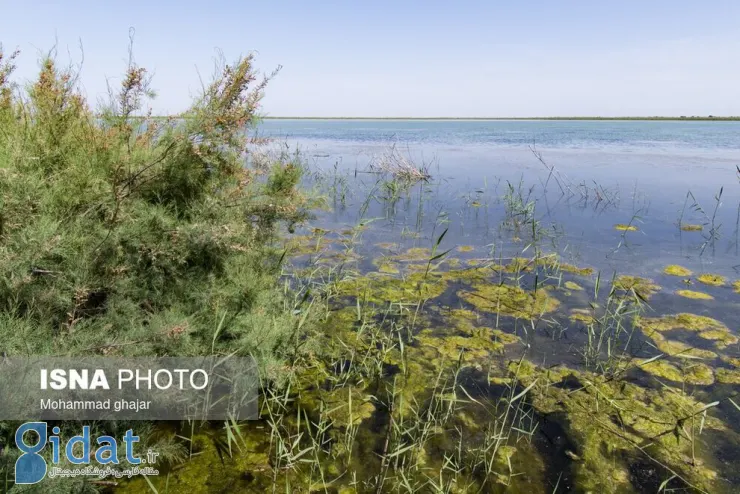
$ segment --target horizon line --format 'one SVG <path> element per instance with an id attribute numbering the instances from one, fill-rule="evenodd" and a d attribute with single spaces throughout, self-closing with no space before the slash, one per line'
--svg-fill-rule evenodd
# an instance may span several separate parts
<path id="1" fill-rule="evenodd" d="M 695 116 L 617 116 L 613 117 L 591 116 L 565 116 L 543 117 L 406 117 L 402 116 L 392 117 L 372 117 L 350 116 L 265 116 L 261 119 L 268 120 L 383 120 L 460 120 L 483 121 L 506 120 L 674 120 L 678 121 L 685 120 L 740 120 L 740 116 L 717 116 L 713 115 L 701 116 L 693 115 Z"/>

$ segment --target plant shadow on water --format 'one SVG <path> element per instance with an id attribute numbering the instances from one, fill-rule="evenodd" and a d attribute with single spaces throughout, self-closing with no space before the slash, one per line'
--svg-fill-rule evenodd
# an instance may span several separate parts
<path id="1" fill-rule="evenodd" d="M 719 242 L 718 225 L 709 218 L 711 235 L 703 236 L 680 218 L 667 234 L 659 223 L 655 230 L 680 244 L 676 251 L 648 260 L 657 251 L 646 238 L 653 225 L 647 200 L 634 191 L 624 207 L 624 191 L 572 180 L 536 155 L 546 170 L 538 185 L 525 185 L 524 179 L 485 181 L 464 192 L 449 179 L 434 176 L 430 166 L 399 158 L 394 147 L 381 166 L 347 168 L 313 166 L 307 186 L 325 195 L 332 207 L 319 214 L 311 226 L 286 235 L 277 247 L 285 252 L 284 280 L 313 335 L 297 342 L 287 385 L 264 390 L 261 422 L 225 426 L 231 460 L 199 443 L 202 454 L 190 460 L 220 478 L 207 486 L 171 471 L 167 478 L 172 491 L 221 492 L 219 485 L 238 485 L 243 491 L 394 492 L 734 492 L 740 480 L 733 466 L 740 458 L 740 412 L 737 386 L 740 382 L 739 297 L 733 287 L 733 272 L 708 273 L 703 256 Z M 587 236 L 571 234 L 569 226 L 588 217 L 592 227 Z M 706 293 L 711 298 L 681 297 L 682 289 Z M 132 489 L 144 486 L 138 479 L 128 483 Z M 686 234 L 700 236 L 684 244 Z"/>

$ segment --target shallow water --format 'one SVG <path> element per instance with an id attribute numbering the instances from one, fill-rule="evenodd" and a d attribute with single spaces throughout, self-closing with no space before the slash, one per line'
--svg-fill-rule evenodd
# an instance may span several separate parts
<path id="1" fill-rule="evenodd" d="M 445 478 L 451 492 L 657 492 L 661 486 L 689 493 L 676 474 L 712 492 L 736 492 L 740 478 L 734 466 L 740 458 L 740 409 L 735 410 L 740 379 L 740 295 L 731 284 L 740 278 L 737 225 L 740 211 L 740 122 L 345 121 L 267 120 L 259 131 L 300 149 L 311 170 L 307 183 L 329 199 L 308 227 L 286 235 L 296 278 L 333 286 L 323 327 L 323 361 L 298 373 L 295 402 L 303 404 L 316 422 L 321 401 L 329 411 L 331 444 L 320 462 L 326 470 L 294 473 L 271 452 L 274 438 L 262 421 L 244 426 L 250 446 L 229 464 L 208 448 L 170 480 L 175 492 L 226 492 L 229 484 L 247 492 L 300 490 L 305 484 L 320 492 L 404 492 L 407 479 L 422 492 L 433 492 L 430 481 Z M 643 302 L 637 331 L 625 329 L 614 352 L 626 372 L 618 377 L 605 367 L 585 365 L 588 320 L 623 304 L 629 308 L 623 322 L 632 328 L 633 286 Z M 420 412 L 428 413 L 438 396 L 448 396 L 455 388 L 437 389 L 438 377 L 452 369 L 460 371 L 454 382 L 466 389 L 458 408 L 446 421 L 431 420 L 436 431 L 423 441 L 415 427 L 429 416 L 414 416 L 408 403 L 418 400 Z M 431 180 L 403 188 L 369 169 L 393 144 L 400 155 L 429 166 Z M 490 445 L 487 427 L 500 423 L 513 427 L 491 458 L 494 473 L 482 475 L 479 460 Z M 519 397 L 513 417 L 500 421 L 502 396 Z M 344 412 L 350 393 L 355 407 L 358 438 L 337 449 L 352 430 L 353 411 Z M 393 419 L 411 430 L 390 440 L 398 454 L 387 449 Z M 394 461 L 386 481 L 375 484 L 387 452 Z M 726 281 L 717 287 L 698 280 L 703 273 L 721 274 Z M 590 271 L 553 267 L 542 254 Z M 671 276 L 663 268 L 676 263 L 693 273 Z M 553 176 L 529 148 L 534 141 L 544 161 L 558 170 Z M 686 298 L 675 293 L 680 290 L 699 292 L 712 299 Z M 512 376 L 512 363 L 524 356 L 530 363 Z M 678 221 L 702 226 L 702 231 L 681 231 Z M 405 410 L 393 409 L 397 391 L 407 402 Z M 381 377 L 373 380 L 367 362 L 374 362 Z M 670 318 L 683 312 L 712 318 Z M 643 367 L 641 363 L 663 352 L 666 356 Z M 648 280 L 612 279 L 616 275 L 639 276 Z M 615 230 L 617 224 L 634 225 L 636 231 Z M 696 415 L 713 400 L 709 415 Z M 620 288 L 618 297 L 606 297 L 612 287 Z M 146 487 L 133 481 L 130 492 Z M 615 324 L 604 315 L 602 327 Z M 448 461 L 461 468 L 453 474 Z"/>
<path id="2" fill-rule="evenodd" d="M 652 279 L 660 287 L 650 298 L 645 317 L 688 313 L 710 316 L 723 322 L 733 334 L 740 332 L 740 296 L 730 285 L 740 278 L 738 231 L 740 213 L 740 122 L 665 122 L 421 121 L 277 121 L 265 121 L 262 131 L 300 149 L 317 172 L 315 184 L 330 197 L 331 209 L 312 224 L 328 230 L 327 239 L 347 228 L 369 221 L 357 249 L 361 272 L 374 272 L 410 247 L 432 248 L 441 232 L 448 231 L 437 252 L 452 249 L 447 257 L 460 264 L 533 255 L 535 246 L 577 266 L 594 268 L 606 282 L 618 273 Z M 483 319 L 480 324 L 525 336 L 527 358 L 544 365 L 566 364 L 577 368 L 582 362 L 583 329 L 568 319 L 569 310 L 588 308 L 595 282 L 594 276 L 566 276 L 557 283 L 572 280 L 586 289 L 555 293 L 562 304 L 552 317 L 556 330 L 547 323 L 530 332 L 521 324 L 501 323 L 499 317 Z M 396 194 L 384 188 L 383 178 L 368 172 L 369 165 L 387 153 L 390 146 L 417 164 L 426 163 L 433 178 Z M 457 286 L 432 299 L 431 304 L 443 311 L 451 307 L 470 307 L 471 299 L 461 300 Z M 633 341 L 630 354 L 647 359 L 667 349 L 645 338 Z M 670 332 L 669 338 L 697 348 L 715 348 L 692 333 L 679 330 Z M 732 386 L 698 387 L 705 401 L 737 395 Z M 703 273 L 720 274 L 728 280 L 723 286 L 706 285 L 696 278 Z M 740 358 L 740 348 L 735 341 L 718 352 L 722 358 Z M 689 276 L 665 275 L 664 268 L 675 263 L 694 272 Z M 694 290 L 711 296 L 712 300 L 694 300 L 675 294 L 680 290 Z M 523 206 L 528 206 L 540 232 L 533 234 L 527 218 L 519 223 Z M 739 444 L 730 444 L 726 458 L 714 458 L 724 464 L 737 460 Z M 740 423 L 725 400 L 721 414 L 736 426 Z M 530 289 L 538 283 L 530 273 L 516 283 Z M 682 231 L 678 223 L 702 225 L 702 231 Z M 442 321 L 434 330 L 440 336 L 450 332 Z M 634 225 L 636 231 L 615 230 L 617 224 Z M 556 470 L 554 456 L 549 457 L 547 469 Z M 557 171 L 552 174 L 532 150 Z M 726 485 L 734 485 L 739 479 L 726 477 Z M 710 357 L 709 366 L 725 365 Z M 661 483 L 651 476 L 653 490 Z M 643 485 L 633 479 L 633 487 Z"/>
<path id="3" fill-rule="evenodd" d="M 499 199 L 506 191 L 508 181 L 517 189 L 521 181 L 525 194 L 534 186 L 530 199 L 537 200 L 536 216 L 543 225 L 561 229 L 557 247 L 600 269 L 638 269 L 645 274 L 657 273 L 666 264 L 680 264 L 699 272 L 709 271 L 739 277 L 738 214 L 740 187 L 735 166 L 740 163 L 740 122 L 574 121 L 362 121 L 266 120 L 260 131 L 301 149 L 315 167 L 331 171 L 335 166 L 352 174 L 347 186 L 354 193 L 325 220 L 337 225 L 357 222 L 359 209 L 376 180 L 376 176 L 355 175 L 394 144 L 400 153 L 418 163 L 428 163 L 433 177 L 419 211 L 418 197 L 398 203 L 396 215 L 374 223 L 372 229 L 380 237 L 410 228 L 428 238 L 443 212 L 455 243 L 483 246 L 504 241 L 497 230 L 503 210 Z M 596 201 L 593 191 L 585 201 L 580 194 L 563 196 L 557 182 L 529 149 L 533 142 L 547 164 L 554 166 L 570 183 L 602 187 L 611 200 Z M 715 197 L 724 186 L 720 205 L 714 220 L 720 238 L 707 246 L 701 233 L 680 231 L 676 225 L 684 209 L 683 223 L 705 223 L 705 237 L 716 205 Z M 623 236 L 612 225 L 633 220 L 639 231 L 627 235 L 623 246 L 614 252 Z M 387 217 L 383 204 L 373 202 L 365 217 Z M 691 208 L 694 202 L 686 196 L 690 190 L 703 213 Z"/>

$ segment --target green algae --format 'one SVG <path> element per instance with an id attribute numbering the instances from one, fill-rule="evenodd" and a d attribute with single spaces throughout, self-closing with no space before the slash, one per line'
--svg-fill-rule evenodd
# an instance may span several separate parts
<path id="1" fill-rule="evenodd" d="M 593 313 L 590 309 L 572 309 L 569 318 L 571 321 L 578 322 L 582 322 L 587 325 L 594 323 L 595 319 Z"/>
<path id="2" fill-rule="evenodd" d="M 721 322 L 712 318 L 686 313 L 655 318 L 639 317 L 635 319 L 635 326 L 641 329 L 644 335 L 651 339 L 657 348 L 663 353 L 681 358 L 698 358 L 713 359 L 717 356 L 713 351 L 692 347 L 685 343 L 675 340 L 668 339 L 661 333 L 681 329 L 695 332 L 706 339 L 714 339 L 716 332 L 725 334 L 728 341 L 733 337 L 728 328 Z M 720 338 L 718 343 L 723 343 L 726 339 Z"/>
<path id="3" fill-rule="evenodd" d="M 680 368 L 668 362 L 664 359 L 659 359 L 648 362 L 644 364 L 636 363 L 637 367 L 654 376 L 680 383 L 685 383 L 695 385 L 710 385 L 714 383 L 714 375 L 711 368 L 705 364 L 701 363 L 692 362 L 682 368 Z"/>
<path id="4" fill-rule="evenodd" d="M 682 224 L 680 228 L 683 231 L 701 231 L 703 230 L 703 226 L 699 224 Z"/>
<path id="5" fill-rule="evenodd" d="M 684 329 L 692 331 L 696 331 L 715 330 L 729 332 L 729 328 L 720 321 L 706 316 L 697 315 L 689 313 L 678 313 L 678 314 L 652 318 L 648 317 L 640 317 L 635 320 L 635 324 L 649 330 L 662 331 L 660 332 L 678 329 Z"/>
<path id="6" fill-rule="evenodd" d="M 527 258 L 519 257 L 515 257 L 510 260 L 510 261 L 504 268 L 504 270 L 511 273 L 528 272 L 538 265 L 537 264 L 536 260 Z"/>
<path id="7" fill-rule="evenodd" d="M 718 355 L 713 351 L 697 348 L 680 341 L 665 338 L 662 334 L 655 332 L 648 336 L 650 337 L 657 348 L 662 352 L 673 357 L 690 359 L 694 358 L 705 359 L 715 359 Z"/>
<path id="8" fill-rule="evenodd" d="M 363 421 L 371 417 L 376 409 L 371 397 L 355 386 L 346 386 L 331 390 L 306 388 L 302 390 L 297 401 L 298 405 L 314 413 L 322 412 L 335 426 L 344 427 L 351 425 L 358 425 Z"/>
<path id="9" fill-rule="evenodd" d="M 740 369 L 740 358 L 731 357 L 722 355 L 724 356 L 721 356 L 722 361 L 723 361 L 728 364 L 735 368 Z"/>
<path id="10" fill-rule="evenodd" d="M 700 460 L 706 448 L 698 439 L 692 442 L 683 435 L 672 432 L 684 422 L 686 417 L 701 411 L 706 406 L 678 389 L 666 387 L 657 390 L 644 388 L 632 383 L 610 379 L 590 372 L 579 372 L 562 367 L 555 372 L 523 363 L 509 367 L 518 369 L 517 380 L 529 389 L 529 401 L 539 413 L 548 415 L 561 423 L 567 436 L 577 449 L 572 456 L 575 460 L 572 465 L 575 485 L 583 492 L 613 493 L 631 491 L 628 472 L 631 464 L 639 462 L 645 450 L 658 461 L 668 466 L 694 485 L 707 491 L 712 491 L 717 474 L 702 461 L 686 462 L 686 458 L 696 457 Z M 707 429 L 726 430 L 725 425 L 709 415 L 702 425 Z M 582 385 L 574 390 L 558 385 L 569 375 Z M 705 378 L 703 369 L 695 374 Z"/>
<path id="11" fill-rule="evenodd" d="M 714 342 L 716 347 L 720 349 L 723 349 L 730 345 L 736 344 L 739 340 L 738 337 L 728 331 L 718 330 L 709 330 L 698 333 L 698 336 L 704 339 L 709 340 Z"/>
<path id="12" fill-rule="evenodd" d="M 461 358 L 463 362 L 468 363 L 485 358 L 494 353 L 500 353 L 504 346 L 501 342 L 494 341 L 489 338 L 478 336 L 467 337 L 461 336 L 442 336 L 444 337 L 433 336 L 432 332 L 428 330 L 424 330 L 415 337 L 415 340 L 422 349 L 425 357 L 429 357 L 434 358 L 435 353 L 444 360 L 451 361 L 455 361 Z"/>
<path id="13" fill-rule="evenodd" d="M 637 231 L 638 229 L 637 227 L 633 225 L 621 224 L 616 224 L 615 226 L 614 224 L 614 229 L 620 231 Z"/>
<path id="14" fill-rule="evenodd" d="M 461 245 L 463 246 L 458 246 L 456 250 L 460 252 L 465 253 L 471 252 L 475 250 L 475 248 L 474 246 L 466 245 Z"/>
<path id="15" fill-rule="evenodd" d="M 736 385 L 740 384 L 740 369 L 732 369 L 719 368 L 715 372 L 717 382 L 724 384 L 732 384 Z"/>
<path id="16" fill-rule="evenodd" d="M 398 244 L 390 242 L 383 242 L 379 243 L 376 243 L 375 246 L 383 250 L 394 250 L 398 248 Z"/>
<path id="17" fill-rule="evenodd" d="M 402 279 L 387 276 L 377 277 L 368 275 L 347 279 L 337 283 L 337 294 L 344 296 L 354 296 L 361 300 L 379 304 L 406 302 L 419 302 L 440 296 L 446 289 L 447 285 L 444 279 L 435 279 L 428 277 L 422 271 L 410 274 Z"/>
<path id="18" fill-rule="evenodd" d="M 698 281 L 704 284 L 712 286 L 723 286 L 726 282 L 726 278 L 720 275 L 714 274 L 702 274 L 697 277 Z"/>
<path id="19" fill-rule="evenodd" d="M 740 294 L 740 280 L 737 281 L 733 283 L 733 288 L 736 293 Z"/>
<path id="20" fill-rule="evenodd" d="M 456 258 L 450 258 L 445 261 L 447 265 L 451 268 L 457 268 L 462 265 L 462 263 L 460 259 Z"/>
<path id="21" fill-rule="evenodd" d="M 677 265 L 669 265 L 664 268 L 663 272 L 667 275 L 684 277 L 693 275 L 692 271 L 684 267 Z"/>
<path id="22" fill-rule="evenodd" d="M 486 339 L 493 338 L 493 342 L 497 345 L 509 345 L 520 341 L 519 337 L 501 330 L 477 325 L 481 318 L 476 312 L 466 309 L 451 309 L 445 316 L 445 322 L 454 329 L 466 335 Z M 501 348 L 497 346 L 496 351 Z"/>
<path id="23" fill-rule="evenodd" d="M 165 475 L 160 467 L 160 475 L 147 478 L 158 492 L 186 492 L 190 494 L 209 494 L 215 492 L 270 492 L 273 488 L 273 471 L 268 453 L 269 447 L 265 440 L 269 441 L 269 436 L 255 426 L 248 424 L 240 426 L 242 433 L 240 450 L 231 457 L 224 457 L 223 452 L 212 438 L 202 432 L 192 438 L 193 454 L 183 468 L 174 468 Z M 129 479 L 119 479 L 120 484 L 115 489 L 115 493 L 134 494 L 153 492 L 143 476 L 137 476 Z M 281 472 L 278 478 L 282 480 L 286 472 Z"/>
<path id="24" fill-rule="evenodd" d="M 643 299 L 647 299 L 662 288 L 649 279 L 635 276 L 621 275 L 615 279 L 613 284 L 614 288 L 627 292 L 633 292 Z"/>
<path id="25" fill-rule="evenodd" d="M 565 263 L 561 263 L 557 265 L 561 271 L 582 276 L 589 276 L 594 273 L 594 269 L 590 267 L 580 267 L 570 264 Z"/>
<path id="26" fill-rule="evenodd" d="M 471 290 L 461 290 L 457 292 L 458 297 L 474 306 L 479 310 L 525 319 L 535 319 L 546 313 L 556 310 L 559 305 L 559 301 L 548 294 L 548 290 L 542 288 L 535 291 L 526 291 L 518 287 L 500 284 L 482 283 L 474 283 Z"/>
<path id="27" fill-rule="evenodd" d="M 403 253 L 393 256 L 393 259 L 399 261 L 419 261 L 428 260 L 432 257 L 432 253 L 431 249 L 422 247 L 414 247 L 410 248 Z"/>
<path id="28" fill-rule="evenodd" d="M 691 299 L 700 300 L 712 300 L 715 298 L 711 295 L 703 292 L 685 289 L 681 289 L 676 291 L 675 293 L 680 296 Z"/>
<path id="29" fill-rule="evenodd" d="M 400 272 L 398 264 L 389 258 L 387 257 L 380 257 L 373 260 L 373 264 L 378 268 L 378 272 L 386 274 L 399 274 Z"/>
<path id="30" fill-rule="evenodd" d="M 579 291 L 583 291 L 584 289 L 582 286 L 572 281 L 567 281 L 564 283 L 564 287 L 570 290 Z"/>

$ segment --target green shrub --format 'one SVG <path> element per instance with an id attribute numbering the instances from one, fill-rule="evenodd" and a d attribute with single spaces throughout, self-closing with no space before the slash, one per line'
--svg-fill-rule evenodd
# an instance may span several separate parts
<path id="1" fill-rule="evenodd" d="M 279 223 L 293 224 L 307 218 L 306 198 L 297 190 L 303 168 L 297 157 L 284 157 L 267 168 L 248 165 L 248 151 L 257 143 L 248 132 L 257 122 L 260 98 L 270 77 L 258 79 L 251 55 L 230 64 L 220 63 L 211 81 L 187 111 L 175 118 L 157 119 L 144 111 L 148 99 L 154 96 L 147 71 L 131 61 L 117 90 L 111 90 L 109 101 L 92 110 L 78 86 L 76 70 L 58 67 L 53 58 L 43 59 L 37 80 L 24 89 L 13 85 L 11 77 L 15 55 L 3 56 L 0 49 L 0 351 L 9 354 L 196 355 L 231 352 L 256 355 L 269 378 L 279 378 L 287 341 L 294 337 L 296 322 L 277 287 L 280 253 L 269 248 Z"/>

